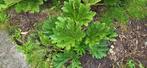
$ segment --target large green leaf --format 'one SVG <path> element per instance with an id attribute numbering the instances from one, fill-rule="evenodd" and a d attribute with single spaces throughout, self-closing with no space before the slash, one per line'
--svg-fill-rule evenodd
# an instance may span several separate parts
<path id="1" fill-rule="evenodd" d="M 79 59 L 80 59 L 79 55 L 76 54 L 74 51 L 67 51 L 65 50 L 63 53 L 58 53 L 53 56 L 53 61 L 54 61 L 54 68 L 81 68 L 81 64 Z M 67 64 L 66 64 L 67 63 Z M 68 63 L 69 63 L 69 64 Z M 68 65 L 67 64 L 68 64 Z M 66 66 L 66 67 L 65 67 Z"/>
<path id="2" fill-rule="evenodd" d="M 68 61 L 70 60 L 71 56 L 71 54 L 69 53 L 59 53 L 53 56 L 54 68 L 64 68 L 64 64 Z"/>
<path id="3" fill-rule="evenodd" d="M 0 11 L 6 10 L 8 8 L 21 1 L 22 0 L 1 0 L 0 3 Z"/>
<path id="4" fill-rule="evenodd" d="M 77 22 L 69 18 L 65 17 L 59 17 L 57 23 L 56 21 L 56 26 L 53 31 L 54 31 L 54 33 L 51 37 L 51 38 L 53 41 L 53 43 L 58 43 L 56 45 L 61 48 L 65 48 L 69 50 L 70 49 L 72 48 L 70 47 L 76 47 L 74 46 L 79 44 L 80 41 L 81 43 L 82 38 L 85 36 L 83 31 L 81 29 L 81 25 L 80 27 L 79 22 Z"/>
<path id="5" fill-rule="evenodd" d="M 0 4 L 4 4 L 4 0 L 0 0 Z"/>
<path id="6" fill-rule="evenodd" d="M 24 0 L 20 2 L 15 5 L 15 8 L 17 12 L 22 12 L 20 11 L 29 12 L 35 13 L 33 12 L 39 12 L 40 9 L 39 6 L 42 5 L 44 0 Z"/>
<path id="7" fill-rule="evenodd" d="M 55 17 L 49 17 L 48 19 L 44 21 L 41 29 L 43 30 L 41 30 L 45 35 L 49 36 L 53 34 L 53 28 L 55 28 L 55 23 L 57 20 L 57 18 Z"/>
<path id="8" fill-rule="evenodd" d="M 69 2 L 64 2 L 64 5 L 62 9 L 63 11 L 64 16 L 70 17 L 71 18 L 76 21 L 80 21 L 78 22 L 81 23 L 83 25 L 84 24 L 85 25 L 89 23 L 93 18 L 93 17 L 95 14 L 95 12 L 90 11 L 90 6 L 87 6 L 83 4 L 80 2 L 82 0 L 69 0 Z"/>
<path id="9" fill-rule="evenodd" d="M 66 68 L 82 68 L 79 57 L 77 55 L 76 57 L 73 57 L 72 61 L 71 59 L 71 64 Z"/>
<path id="10" fill-rule="evenodd" d="M 109 48 L 108 48 L 107 44 L 109 44 L 105 41 L 101 41 L 100 43 L 93 45 L 95 46 L 90 46 L 89 53 L 90 51 L 90 53 L 93 57 L 94 58 L 100 59 L 106 56 Z"/>
<path id="11" fill-rule="evenodd" d="M 100 42 L 102 40 L 109 40 L 107 41 L 112 40 L 117 36 L 117 35 L 112 28 L 106 25 L 106 23 L 93 23 L 93 24 L 89 26 L 86 34 L 87 34 L 86 37 L 86 44 L 89 44 L 91 46 L 95 45 L 95 44 Z"/>

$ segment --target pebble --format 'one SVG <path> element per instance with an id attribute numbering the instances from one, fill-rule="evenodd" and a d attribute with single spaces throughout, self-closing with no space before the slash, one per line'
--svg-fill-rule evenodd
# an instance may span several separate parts
<path id="1" fill-rule="evenodd" d="M 114 45 L 111 45 L 111 48 L 114 49 Z"/>
<path id="2" fill-rule="evenodd" d="M 145 44 L 146 47 L 147 45 L 147 41 L 143 44 Z"/>
<path id="3" fill-rule="evenodd" d="M 115 54 L 113 50 L 114 49 L 110 49 L 109 51 L 111 54 Z"/>
<path id="4" fill-rule="evenodd" d="M 22 35 L 24 35 L 28 34 L 28 32 L 21 32 Z"/>

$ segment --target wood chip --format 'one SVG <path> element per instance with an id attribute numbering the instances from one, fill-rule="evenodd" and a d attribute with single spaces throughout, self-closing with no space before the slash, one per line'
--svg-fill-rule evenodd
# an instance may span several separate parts
<path id="1" fill-rule="evenodd" d="M 28 32 L 21 32 L 22 35 L 24 35 L 28 34 Z"/>

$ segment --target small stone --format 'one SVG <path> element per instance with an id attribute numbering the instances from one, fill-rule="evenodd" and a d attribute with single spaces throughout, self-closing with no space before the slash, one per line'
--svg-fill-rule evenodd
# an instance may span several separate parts
<path id="1" fill-rule="evenodd" d="M 112 55 L 114 52 L 111 48 L 109 51 Z"/>
<path id="2" fill-rule="evenodd" d="M 145 44 L 146 47 L 147 45 L 147 41 L 143 44 Z"/>
<path id="3" fill-rule="evenodd" d="M 112 50 L 114 47 L 114 45 L 111 45 Z"/>
<path id="4" fill-rule="evenodd" d="M 28 32 L 21 32 L 22 35 L 24 35 L 28 34 Z"/>

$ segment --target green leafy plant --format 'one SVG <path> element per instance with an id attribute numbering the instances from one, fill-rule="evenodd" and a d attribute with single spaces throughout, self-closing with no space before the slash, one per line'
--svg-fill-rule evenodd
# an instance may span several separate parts
<path id="1" fill-rule="evenodd" d="M 43 45 L 40 41 L 39 43 L 39 40 L 35 37 L 38 35 L 34 35 L 38 33 L 31 33 L 33 34 L 29 35 L 27 42 L 22 45 L 23 46 L 18 46 L 18 49 L 25 54 L 27 58 L 26 59 L 30 65 L 30 68 L 53 68 L 53 64 L 51 58 L 53 49 L 52 51 L 52 49 L 48 50 L 48 47 Z"/>
<path id="2" fill-rule="evenodd" d="M 81 63 L 80 63 L 78 55 L 77 56 L 75 52 L 65 52 L 63 53 L 59 53 L 53 56 L 54 63 L 54 67 L 57 68 L 64 68 L 65 67 L 64 64 L 68 62 L 68 63 L 72 63 L 71 62 L 73 63 L 69 65 L 68 68 L 81 68 Z M 69 62 L 67 61 L 72 60 Z"/>
<path id="3" fill-rule="evenodd" d="M 100 44 L 98 43 L 102 40 L 114 40 L 112 39 L 118 35 L 115 33 L 114 32 L 113 28 L 112 28 L 106 25 L 108 24 L 104 23 L 95 23 L 91 25 L 90 25 L 87 30 L 87 34 L 86 38 L 87 36 L 86 40 L 86 44 L 89 44 L 91 46 L 97 44 L 95 43 Z"/>
<path id="4" fill-rule="evenodd" d="M 4 10 L 5 10 L 20 2 L 22 0 L 1 0 L 0 5 L 0 11 L 4 12 Z"/>
<path id="5" fill-rule="evenodd" d="M 11 7 L 14 6 L 14 8 L 15 8 L 17 12 L 29 12 L 34 13 L 35 12 L 39 12 L 40 10 L 39 11 L 40 7 L 38 7 L 44 3 L 44 1 L 47 1 L 45 0 L 1 0 L 0 5 L 0 11 L 6 10 L 6 9 Z"/>
<path id="6" fill-rule="evenodd" d="M 79 60 L 81 56 L 88 52 L 94 57 L 98 59 L 102 58 L 105 56 L 106 56 L 108 49 L 107 45 L 110 40 L 114 39 L 117 35 L 114 30 L 114 28 L 112 28 L 108 25 L 104 23 L 96 22 L 89 23 L 92 21 L 92 20 L 95 14 L 95 12 L 90 11 L 90 5 L 86 5 L 81 3 L 81 0 L 69 0 L 68 2 L 64 2 L 64 5 L 62 9 L 63 13 L 62 15 L 56 18 L 55 22 L 53 21 L 48 21 L 44 23 L 43 28 L 45 31 L 43 32 L 45 36 L 46 33 L 49 35 L 46 35 L 51 40 L 53 45 L 58 48 L 61 49 L 60 53 L 56 53 L 53 58 L 54 67 L 57 68 L 67 67 L 70 68 L 80 68 L 81 66 L 81 64 Z M 65 65 L 68 63 L 69 63 L 69 65 Z M 51 20 L 50 17 L 49 20 Z M 49 26 L 46 26 L 47 25 Z"/>
<path id="7" fill-rule="evenodd" d="M 21 39 L 21 30 L 15 27 L 9 27 L 12 29 L 9 29 L 9 32 L 11 36 L 15 41 L 16 39 L 19 40 Z"/>
<path id="8" fill-rule="evenodd" d="M 69 2 L 64 2 L 64 7 L 62 8 L 63 12 L 63 15 L 67 17 L 69 17 L 76 21 L 81 22 L 78 24 L 83 25 L 83 24 L 86 25 L 92 20 L 94 15 L 95 15 L 95 12 L 90 11 L 90 7 L 81 3 L 81 0 L 75 0 L 77 1 L 69 0 Z"/>
<path id="9" fill-rule="evenodd" d="M 120 23 L 127 23 L 129 19 L 139 19 L 137 20 L 145 18 L 147 16 L 146 9 L 146 2 L 147 4 L 146 0 L 103 0 L 103 3 L 106 7 L 106 9 L 103 15 L 102 13 L 102 17 L 103 16 L 101 20 L 104 21 L 110 20 L 109 21 L 111 20 L 112 22 L 115 21 L 119 22 Z"/>
<path id="10" fill-rule="evenodd" d="M 42 5 L 45 0 L 22 0 L 22 1 L 16 4 L 15 7 L 16 11 L 19 12 L 23 12 L 21 11 L 28 12 L 28 11 L 34 13 L 35 12 L 39 12 L 40 10 L 39 11 L 40 7 L 38 6 Z"/>
<path id="11" fill-rule="evenodd" d="M 28 36 L 27 34 L 26 40 L 21 46 L 17 46 L 19 51 L 23 52 L 26 56 L 26 60 L 28 61 L 30 68 L 54 68 L 53 65 L 52 56 L 57 52 L 61 50 L 57 48 L 52 46 L 52 45 L 50 41 L 50 37 L 49 37 L 52 33 L 51 34 L 52 30 L 51 28 L 54 28 L 54 23 L 51 22 L 55 22 L 53 21 L 57 19 L 53 17 L 51 19 L 49 16 L 48 20 L 46 20 L 42 26 L 43 27 L 36 27 L 35 31 L 31 31 L 31 32 Z M 10 35 L 14 38 L 22 40 L 21 39 L 20 31 L 18 30 L 15 29 L 17 28 L 13 28 L 10 33 L 13 35 Z"/>
<path id="12" fill-rule="evenodd" d="M 127 68 L 139 68 L 137 67 L 141 68 L 145 68 L 145 67 L 140 61 L 136 62 L 134 60 L 130 59 L 128 59 L 127 64 L 126 62 Z"/>
<path id="13" fill-rule="evenodd" d="M 95 58 L 100 59 L 105 56 L 106 56 L 106 54 L 109 48 L 107 46 L 108 43 L 105 41 L 100 42 L 99 40 L 100 43 L 95 44 L 94 46 L 90 46 L 89 49 L 89 53 Z"/>
<path id="14" fill-rule="evenodd" d="M 0 23 L 6 23 L 7 22 L 7 18 L 8 18 L 7 14 L 3 12 L 0 12 Z"/>
<path id="15" fill-rule="evenodd" d="M 125 0 L 74 0 L 66 0 L 62 9 L 61 15 L 56 15 L 56 17 L 50 17 L 45 21 L 43 23 L 40 29 L 41 30 L 36 29 L 36 33 L 30 35 L 34 37 L 29 37 L 28 42 L 19 47 L 26 55 L 27 59 L 31 66 L 31 68 L 78 68 L 82 68 L 79 58 L 85 54 L 90 54 L 93 58 L 100 59 L 106 56 L 109 49 L 107 45 L 108 45 L 109 41 L 114 41 L 117 34 L 114 27 L 112 26 L 112 22 L 117 21 L 122 23 L 127 22 L 130 17 L 137 18 L 141 18 L 145 17 L 146 14 L 144 10 L 145 3 L 145 0 L 139 1 L 141 0 L 129 0 L 131 1 Z M 30 12 L 34 13 L 35 12 L 39 12 L 39 6 L 42 5 L 44 0 L 31 0 L 33 1 L 28 0 L 12 1 L 9 3 L 8 0 L 6 1 L 2 0 L 4 1 L 0 1 L 0 5 L 2 5 L 0 8 L 7 8 L 7 6 L 5 6 L 5 2 L 6 3 L 13 5 L 11 4 L 12 2 L 17 12 L 22 12 L 22 11 L 26 12 Z M 91 11 L 91 5 L 95 5 L 95 4 L 99 5 L 99 1 L 100 2 L 104 4 L 101 4 L 106 6 L 106 11 L 100 15 L 102 15 L 102 18 L 98 21 L 93 21 L 93 17 L 97 14 L 95 12 Z M 127 63 L 130 68 L 135 68 L 135 63 L 131 60 Z M 19 32 L 17 32 L 15 36 L 18 38 L 20 37 Z M 134 6 L 138 7 L 134 10 L 133 8 Z M 56 0 L 57 3 L 60 0 Z M 142 67 L 141 63 L 139 66 Z M 138 9 L 140 8 L 141 10 Z"/>
<path id="16" fill-rule="evenodd" d="M 128 60 L 128 62 L 127 63 L 129 68 L 135 68 L 135 62 L 132 60 Z"/>
<path id="17" fill-rule="evenodd" d="M 140 68 L 145 68 L 143 64 L 141 62 L 139 65 Z"/>
<path id="18" fill-rule="evenodd" d="M 83 36 L 84 38 L 84 33 L 81 29 L 80 24 L 78 21 L 77 23 L 73 20 L 69 18 L 58 17 L 59 22 L 56 22 L 56 26 L 53 30 L 54 33 L 51 37 L 53 41 L 53 43 L 57 43 L 57 46 L 60 48 L 66 48 L 68 50 L 72 48 L 73 46 L 74 48 L 77 43 L 78 45 L 80 41 L 82 41 Z"/>

